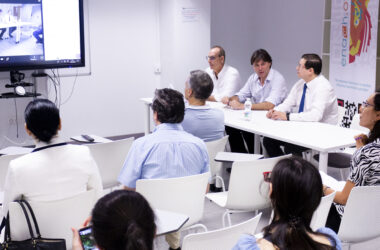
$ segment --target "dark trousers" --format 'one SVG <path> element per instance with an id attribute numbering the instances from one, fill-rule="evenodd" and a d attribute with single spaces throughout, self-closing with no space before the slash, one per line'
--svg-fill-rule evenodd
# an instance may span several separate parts
<path id="1" fill-rule="evenodd" d="M 231 152 L 245 153 L 249 153 L 253 154 L 254 152 L 254 134 L 234 128 L 226 126 L 225 125 L 225 130 L 227 135 L 229 135 L 229 142 L 231 150 Z M 247 146 L 247 148 L 246 149 L 245 142 Z"/>
<path id="2" fill-rule="evenodd" d="M 286 154 L 291 154 L 296 155 L 302 157 L 302 152 L 303 152 L 309 149 L 304 147 L 303 147 L 289 143 L 282 141 L 276 140 L 268 137 L 264 137 L 263 142 L 263 144 L 270 158 L 271 157 L 275 157 L 280 156 Z M 281 148 L 281 146 L 284 146 L 284 152 Z"/>
<path id="3" fill-rule="evenodd" d="M 12 34 L 16 29 L 16 27 L 9 27 L 9 31 L 8 32 L 10 37 L 13 37 Z"/>
<path id="4" fill-rule="evenodd" d="M 6 28 L 0 28 L 0 38 L 1 40 L 3 36 L 6 31 Z"/>
<path id="5" fill-rule="evenodd" d="M 326 223 L 326 225 L 325 226 L 331 229 L 336 233 L 338 234 L 339 228 L 340 228 L 341 218 L 339 213 L 337 212 L 336 207 L 333 203 L 330 208 Z"/>

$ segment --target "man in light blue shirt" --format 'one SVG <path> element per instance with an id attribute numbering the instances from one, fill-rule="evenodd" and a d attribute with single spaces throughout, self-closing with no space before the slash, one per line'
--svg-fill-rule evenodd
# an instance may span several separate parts
<path id="1" fill-rule="evenodd" d="M 252 54 L 251 61 L 255 73 L 250 76 L 242 89 L 228 100 L 227 104 L 234 109 L 244 109 L 244 103 L 249 97 L 252 103 L 251 110 L 269 110 L 280 104 L 285 99 L 287 92 L 286 83 L 284 77 L 277 71 L 271 68 L 272 64 L 272 59 L 268 52 L 263 49 L 259 49 Z M 229 140 L 232 152 L 253 153 L 254 149 L 253 147 L 254 135 L 251 133 L 246 132 L 230 127 L 226 127 L 226 131 L 229 136 Z M 245 147 L 244 139 L 248 147 L 248 151 Z"/>
<path id="2" fill-rule="evenodd" d="M 171 178 L 199 174 L 209 171 L 209 160 L 206 146 L 202 140 L 184 131 L 180 123 L 183 121 L 184 113 L 184 106 L 183 95 L 177 91 L 170 89 L 161 89 L 156 91 L 156 95 L 152 104 L 153 116 L 156 126 L 153 133 L 138 139 L 134 142 L 127 156 L 126 160 L 119 176 L 118 181 L 124 185 L 126 189 L 136 189 L 136 180 L 141 179 L 164 178 Z"/>
<path id="3" fill-rule="evenodd" d="M 184 119 L 182 125 L 184 130 L 200 138 L 205 141 L 213 141 L 222 138 L 224 135 L 224 114 L 222 110 L 215 108 L 211 108 L 206 102 L 213 90 L 213 82 L 210 76 L 206 72 L 199 70 L 191 72 L 189 77 L 185 84 L 185 97 L 189 105 L 186 106 Z"/>

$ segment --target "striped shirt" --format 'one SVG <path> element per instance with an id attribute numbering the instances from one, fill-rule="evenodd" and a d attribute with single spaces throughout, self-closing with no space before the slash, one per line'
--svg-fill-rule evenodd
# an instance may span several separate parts
<path id="1" fill-rule="evenodd" d="M 353 182 L 357 186 L 376 186 L 380 185 L 380 140 L 379 138 L 374 141 L 362 147 L 355 152 L 352 157 L 350 170 L 350 174 L 347 180 Z M 344 212 L 344 205 L 336 204 L 337 209 L 338 213 L 342 216 Z"/>
<path id="2" fill-rule="evenodd" d="M 152 134 L 137 139 L 133 144 L 127 156 L 126 160 L 117 180 L 124 185 L 131 188 L 135 188 L 137 179 L 146 179 L 169 178 L 180 177 L 204 173 L 209 171 L 209 160 L 206 146 L 202 140 L 184 131 L 180 124 L 175 124 L 163 123 L 156 127 Z"/>

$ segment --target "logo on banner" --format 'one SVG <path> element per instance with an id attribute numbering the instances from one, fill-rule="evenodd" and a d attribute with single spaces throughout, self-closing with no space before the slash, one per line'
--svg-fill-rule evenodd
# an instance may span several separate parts
<path id="1" fill-rule="evenodd" d="M 371 40 L 371 31 L 372 27 L 371 18 L 370 14 L 367 8 L 370 0 L 351 0 L 351 11 L 350 30 L 350 34 L 349 57 L 349 63 L 353 63 L 356 57 L 361 55 L 362 52 L 367 52 L 367 49 L 370 44 Z"/>

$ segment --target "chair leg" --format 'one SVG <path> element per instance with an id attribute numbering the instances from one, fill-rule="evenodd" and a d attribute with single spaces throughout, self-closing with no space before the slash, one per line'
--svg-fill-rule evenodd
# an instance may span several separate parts
<path id="1" fill-rule="evenodd" d="M 340 169 L 341 180 L 344 181 L 345 180 L 343 172 L 344 169 Z"/>
<path id="2" fill-rule="evenodd" d="M 225 221 L 225 220 L 227 216 L 228 223 L 229 225 L 227 226 L 231 226 L 232 225 L 230 213 L 231 213 L 230 210 L 226 209 L 226 210 L 223 215 L 222 218 L 223 229 L 225 226 L 226 228 Z"/>
<path id="3" fill-rule="evenodd" d="M 220 176 L 215 176 L 216 180 L 216 184 L 218 179 L 219 180 L 222 186 L 222 191 L 225 192 L 226 191 L 224 181 L 222 177 Z"/>

